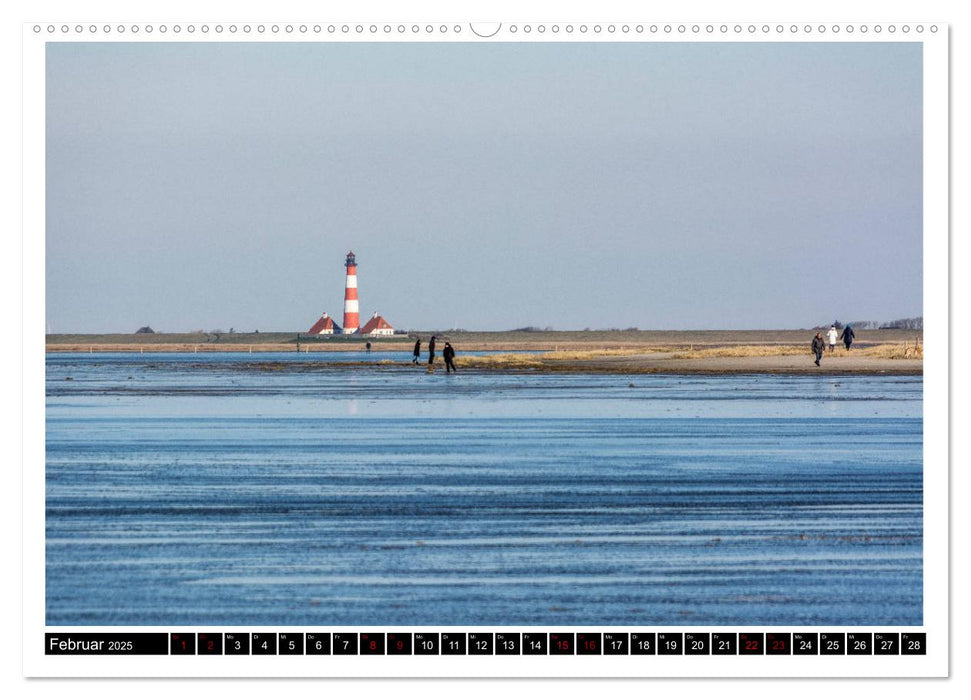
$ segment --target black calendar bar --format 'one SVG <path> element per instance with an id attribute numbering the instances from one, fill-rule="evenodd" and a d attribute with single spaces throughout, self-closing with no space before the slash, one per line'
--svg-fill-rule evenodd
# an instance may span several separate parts
<path id="1" fill-rule="evenodd" d="M 576 644 L 577 654 L 584 655 L 598 655 L 602 653 L 602 639 L 603 635 L 600 633 L 592 633 L 584 632 L 577 634 L 577 640 Z"/>
<path id="2" fill-rule="evenodd" d="M 195 641 L 196 637 L 195 633 L 170 633 L 170 653 L 174 655 L 196 655 L 196 650 Z"/>
<path id="3" fill-rule="evenodd" d="M 439 633 L 433 633 L 421 632 L 419 633 L 414 633 L 413 639 L 414 653 L 417 655 L 440 655 L 440 637 Z"/>
<path id="4" fill-rule="evenodd" d="M 45 655 L 205 655 L 210 656 L 259 655 L 270 656 L 293 655 L 308 656 L 331 655 L 413 656 L 608 656 L 672 655 L 683 656 L 856 656 L 861 657 L 926 655 L 927 633 L 897 632 L 671 632 L 441 632 L 251 632 L 198 632 L 179 631 L 167 633 L 45 633 Z"/>
<path id="5" fill-rule="evenodd" d="M 874 640 L 873 653 L 877 655 L 898 655 L 900 652 L 900 633 L 874 633 Z"/>
<path id="6" fill-rule="evenodd" d="M 457 633 L 449 632 L 441 634 L 441 651 L 442 655 L 465 655 L 467 652 L 467 645 L 466 634 L 462 633 Z"/>
<path id="7" fill-rule="evenodd" d="M 540 655 L 544 656 L 548 654 L 548 635 L 545 633 L 539 633 L 529 632 L 523 634 L 523 655 Z"/>
<path id="8" fill-rule="evenodd" d="M 738 651 L 738 635 L 735 633 L 725 633 L 717 632 L 712 634 L 712 642 L 711 651 L 712 655 L 737 655 Z"/>
<path id="9" fill-rule="evenodd" d="M 409 633 L 388 633 L 387 638 L 387 653 L 390 655 L 412 655 L 412 635 Z"/>
<path id="10" fill-rule="evenodd" d="M 764 633 L 739 633 L 739 655 L 762 655 L 765 653 L 764 640 Z"/>
<path id="11" fill-rule="evenodd" d="M 223 655 L 223 633 L 198 633 L 198 653 L 201 655 Z"/>
<path id="12" fill-rule="evenodd" d="M 710 654 L 710 633 L 686 633 L 684 641 L 684 653 L 687 655 L 705 655 Z"/>
<path id="13" fill-rule="evenodd" d="M 652 655 L 656 654 L 656 633 L 631 633 L 630 639 L 631 641 L 631 654 L 642 655 Z"/>
<path id="14" fill-rule="evenodd" d="M 791 655 L 792 651 L 792 633 L 777 633 L 773 632 L 766 634 L 765 647 L 765 653 L 768 655 Z"/>
<path id="15" fill-rule="evenodd" d="M 521 655 L 521 633 L 509 633 L 501 632 L 496 634 L 496 655 Z"/>
<path id="16" fill-rule="evenodd" d="M 251 644 L 252 654 L 257 655 L 277 655 L 277 633 L 259 632 L 261 633 L 252 633 L 251 638 Z"/>
<path id="17" fill-rule="evenodd" d="M 224 647 L 226 655 L 234 656 L 237 655 L 250 655 L 250 634 L 234 632 L 224 634 L 225 642 Z"/>
<path id="18" fill-rule="evenodd" d="M 363 655 L 385 655 L 385 635 L 382 633 L 369 633 L 360 633 L 360 653 Z"/>
<path id="19" fill-rule="evenodd" d="M 51 655 L 169 655 L 169 633 L 86 633 L 64 632 L 64 633 L 45 633 L 45 654 Z"/>
<path id="20" fill-rule="evenodd" d="M 494 633 L 487 633 L 477 632 L 468 634 L 468 643 L 467 648 L 470 655 L 494 655 Z"/>
<path id="21" fill-rule="evenodd" d="M 629 633 L 605 633 L 603 636 L 604 640 L 603 645 L 604 650 L 603 653 L 609 655 L 628 655 L 630 652 L 630 637 Z"/>
<path id="22" fill-rule="evenodd" d="M 657 653 L 661 655 L 684 655 L 684 634 L 679 632 L 662 632 L 657 634 Z"/>
<path id="23" fill-rule="evenodd" d="M 795 655 L 817 655 L 820 653 L 819 648 L 819 633 L 798 632 L 793 634 L 793 646 L 792 653 Z"/>
<path id="24" fill-rule="evenodd" d="M 295 632 L 281 632 L 278 639 L 279 645 L 279 653 L 282 655 L 304 655 L 304 634 Z"/>
<path id="25" fill-rule="evenodd" d="M 566 633 L 558 632 L 549 634 L 549 647 L 551 655 L 571 655 L 575 654 L 575 635 L 572 633 Z"/>
<path id="26" fill-rule="evenodd" d="M 331 655 L 331 637 L 330 633 L 306 633 L 306 653 L 309 655 Z"/>
<path id="27" fill-rule="evenodd" d="M 901 655 L 925 655 L 927 643 L 926 638 L 926 633 L 902 633 L 900 651 Z"/>

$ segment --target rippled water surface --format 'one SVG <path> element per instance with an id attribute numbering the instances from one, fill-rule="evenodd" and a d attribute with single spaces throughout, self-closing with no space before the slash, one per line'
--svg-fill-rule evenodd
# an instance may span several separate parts
<path id="1" fill-rule="evenodd" d="M 47 362 L 47 624 L 57 625 L 665 625 L 920 624 L 922 620 L 922 378 L 918 377 L 571 375 L 479 373 L 431 374 L 409 365 L 327 366 L 323 362 L 406 361 L 409 355 L 292 354 L 49 355 Z"/>

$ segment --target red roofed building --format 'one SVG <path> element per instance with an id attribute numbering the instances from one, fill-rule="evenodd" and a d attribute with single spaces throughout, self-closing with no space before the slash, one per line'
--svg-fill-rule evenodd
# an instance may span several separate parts
<path id="1" fill-rule="evenodd" d="M 307 333 L 311 335 L 326 335 L 339 334 L 343 331 L 325 311 Z"/>
<path id="2" fill-rule="evenodd" d="M 375 312 L 371 319 L 358 331 L 359 334 L 377 336 L 390 336 L 394 334 L 394 329 L 389 323 Z"/>

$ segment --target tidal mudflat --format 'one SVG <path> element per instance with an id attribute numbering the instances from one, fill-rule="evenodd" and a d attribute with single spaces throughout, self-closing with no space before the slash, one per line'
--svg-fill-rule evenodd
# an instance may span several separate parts
<path id="1" fill-rule="evenodd" d="M 320 355 L 317 368 L 300 355 L 196 354 L 57 354 L 47 356 L 46 618 L 50 625 L 911 625 L 922 623 L 922 377 L 914 376 L 711 375 L 472 372 L 449 376 L 404 364 L 349 366 Z"/>

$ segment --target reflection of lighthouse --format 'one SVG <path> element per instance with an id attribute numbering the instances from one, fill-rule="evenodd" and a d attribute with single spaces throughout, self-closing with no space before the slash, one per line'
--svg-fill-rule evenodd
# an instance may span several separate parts
<path id="1" fill-rule="evenodd" d="M 359 327 L 359 311 L 355 254 L 351 250 L 347 255 L 345 266 L 346 266 L 346 277 L 344 307 L 343 328 L 343 334 L 349 334 L 356 333 Z"/>

